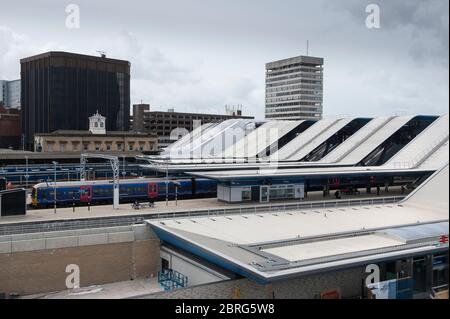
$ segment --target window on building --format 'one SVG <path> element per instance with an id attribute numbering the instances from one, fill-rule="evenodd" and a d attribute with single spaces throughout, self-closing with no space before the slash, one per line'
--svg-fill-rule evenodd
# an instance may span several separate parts
<path id="1" fill-rule="evenodd" d="M 66 150 L 66 146 L 63 142 L 61 145 L 60 143 L 60 150 L 61 152 L 65 152 Z"/>
<path id="2" fill-rule="evenodd" d="M 249 187 L 247 188 L 243 188 L 242 191 L 242 201 L 250 201 L 251 199 L 251 188 Z"/>
<path id="3" fill-rule="evenodd" d="M 121 143 L 117 143 L 117 149 L 120 151 L 122 151 L 122 144 Z"/>
<path id="4" fill-rule="evenodd" d="M 433 270 L 432 287 L 441 287 L 447 285 L 448 285 L 448 254 L 437 254 L 439 255 L 434 255 L 432 260 Z"/>
<path id="5" fill-rule="evenodd" d="M 95 146 L 95 150 L 98 151 L 100 150 L 100 144 L 96 144 Z"/>
<path id="6" fill-rule="evenodd" d="M 53 150 L 53 143 L 48 143 L 47 147 L 49 152 L 52 152 Z"/>
<path id="7" fill-rule="evenodd" d="M 111 151 L 111 145 L 109 144 L 108 143 L 106 147 L 107 151 Z"/>

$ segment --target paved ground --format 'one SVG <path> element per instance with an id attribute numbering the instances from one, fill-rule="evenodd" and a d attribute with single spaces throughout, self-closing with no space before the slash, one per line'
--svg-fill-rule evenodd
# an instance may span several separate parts
<path id="1" fill-rule="evenodd" d="M 131 208 L 131 204 L 124 204 L 120 205 L 119 209 L 115 210 L 109 205 L 92 206 L 89 212 L 88 207 L 77 207 L 74 213 L 71 208 L 57 208 L 56 215 L 53 209 L 29 210 L 25 216 L 13 216 L 0 218 L 0 224 L 37 221 L 65 220 L 85 218 L 108 217 L 158 213 L 177 212 L 184 212 L 198 210 L 227 208 L 266 205 L 254 202 L 246 204 L 231 204 L 218 201 L 216 198 L 181 200 L 176 204 L 174 200 L 169 201 L 167 207 L 165 201 L 159 202 L 155 202 L 155 207 L 137 210 Z M 310 192 L 307 197 L 302 203 L 330 200 L 335 200 L 334 196 L 323 197 L 322 192 Z M 344 195 L 341 200 L 374 198 L 378 197 L 376 191 L 371 194 L 366 194 L 364 189 L 360 189 L 360 195 Z M 401 191 L 400 187 L 391 187 L 387 194 L 382 190 L 379 197 L 401 196 Z M 296 201 L 275 201 L 271 203 L 288 203 L 286 204 L 296 203 Z"/>
<path id="2" fill-rule="evenodd" d="M 128 298 L 145 294 L 148 294 L 162 291 L 155 278 L 150 278 L 148 279 L 138 279 L 134 280 L 101 285 L 98 285 L 71 290 L 67 290 L 51 293 L 30 295 L 21 297 L 21 299 L 119 299 Z"/>

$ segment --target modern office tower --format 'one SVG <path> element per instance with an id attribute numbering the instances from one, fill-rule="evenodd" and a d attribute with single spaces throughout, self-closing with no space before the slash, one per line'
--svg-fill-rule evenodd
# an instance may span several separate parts
<path id="1" fill-rule="evenodd" d="M 323 110 L 323 66 L 324 62 L 323 58 L 304 56 L 300 56 L 267 63 L 266 66 L 266 101 L 265 116 L 267 120 L 277 119 L 284 120 L 294 120 L 311 119 L 318 120 L 322 118 Z"/>
<path id="2" fill-rule="evenodd" d="M 0 102 L 7 108 L 20 108 L 21 104 L 20 100 L 21 96 L 21 81 L 19 78 L 18 80 L 8 81 L 4 80 L 0 80 Z"/>
<path id="3" fill-rule="evenodd" d="M 107 58 L 104 54 L 100 57 L 63 52 L 48 52 L 42 54 L 22 59 L 21 63 L 22 131 L 26 149 L 33 150 L 34 133 L 49 133 L 59 130 L 88 130 L 88 123 L 87 118 L 98 111 L 107 118 L 107 131 L 129 131 L 130 118 L 130 65 L 128 61 Z"/>

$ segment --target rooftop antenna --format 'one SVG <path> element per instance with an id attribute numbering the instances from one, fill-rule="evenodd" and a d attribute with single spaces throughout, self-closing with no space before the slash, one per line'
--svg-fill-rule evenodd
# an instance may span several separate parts
<path id="1" fill-rule="evenodd" d="M 95 51 L 98 52 L 101 56 L 103 58 L 107 57 L 106 56 L 106 52 L 104 51 L 99 50 Z"/>
<path id="2" fill-rule="evenodd" d="M 306 55 L 309 56 L 309 40 L 307 40 L 306 45 Z"/>

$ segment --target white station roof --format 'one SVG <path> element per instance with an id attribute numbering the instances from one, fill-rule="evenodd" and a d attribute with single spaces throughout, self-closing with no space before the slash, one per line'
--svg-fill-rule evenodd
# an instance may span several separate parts
<path id="1" fill-rule="evenodd" d="M 375 118 L 358 130 L 319 161 L 303 162 L 298 162 L 299 158 L 303 158 L 312 150 L 338 131 L 352 120 L 351 118 L 334 120 L 319 120 L 268 158 L 245 158 L 245 153 L 254 156 L 267 148 L 274 139 L 267 132 L 273 129 L 278 130 L 277 136 L 286 134 L 302 122 L 288 121 L 269 121 L 234 143 L 218 156 L 204 156 L 200 158 L 156 158 L 150 159 L 149 169 L 187 172 L 192 171 L 206 171 L 242 169 L 252 170 L 276 165 L 281 168 L 324 167 L 339 167 L 354 166 L 411 120 L 415 116 L 394 116 Z M 436 170 L 448 161 L 448 113 L 437 119 L 393 156 L 381 167 L 396 169 L 407 169 Z M 206 129 L 201 141 L 186 143 L 182 143 L 190 147 L 204 143 L 220 128 L 226 124 L 220 123 Z M 286 159 L 297 161 L 287 163 Z"/>
<path id="2" fill-rule="evenodd" d="M 254 170 L 217 171 L 197 172 L 186 172 L 190 175 L 217 180 L 231 180 L 255 178 L 266 177 L 274 178 L 279 177 L 304 177 L 323 176 L 362 175 L 383 174 L 414 173 L 431 172 L 437 169 L 421 169 L 420 167 L 416 169 L 396 169 L 387 167 L 379 166 L 351 167 L 325 167 L 293 168 L 277 169 L 276 165 L 272 166 L 267 166 Z"/>
<path id="3" fill-rule="evenodd" d="M 380 259 L 384 260 L 448 250 L 448 243 L 440 243 L 441 236 L 448 235 L 448 212 L 449 206 L 448 185 L 449 169 L 448 164 L 430 177 L 430 178 L 403 201 L 398 204 L 311 210 L 285 211 L 240 215 L 209 216 L 190 218 L 182 218 L 146 221 L 162 240 L 205 258 L 209 261 L 240 274 L 261 282 L 269 282 L 303 274 L 370 263 Z"/>
<path id="4" fill-rule="evenodd" d="M 270 157 L 276 160 L 285 160 L 289 158 L 304 147 L 310 143 L 319 135 L 330 129 L 332 127 L 340 121 L 337 119 L 323 119 L 325 120 L 320 120 L 315 123 L 288 143 L 273 154 Z"/>
<path id="5" fill-rule="evenodd" d="M 303 121 L 268 121 L 256 129 L 251 132 L 245 137 L 235 143 L 225 150 L 220 156 L 226 158 L 240 158 L 255 157 L 280 139 L 288 133 L 300 125 Z"/>
<path id="6" fill-rule="evenodd" d="M 449 115 L 447 114 L 440 117 L 436 120 L 428 127 L 418 135 L 389 160 L 385 164 L 386 167 L 415 167 L 421 164 L 425 158 L 426 158 L 436 151 L 435 147 L 440 147 L 443 141 L 448 141 L 449 137 Z"/>
<path id="7" fill-rule="evenodd" d="M 174 158 L 188 159 L 191 158 L 206 158 L 212 156 L 216 156 L 235 142 L 244 137 L 251 126 L 254 128 L 254 121 L 243 119 L 230 119 L 213 125 L 207 126 L 205 130 L 200 129 L 192 133 L 192 139 L 185 138 L 175 146 L 169 147 L 162 155 L 167 157 Z"/>
<path id="8" fill-rule="evenodd" d="M 296 160 L 300 161 L 316 148 L 326 141 L 332 136 L 338 132 L 355 119 L 356 118 L 345 118 L 336 121 L 326 129 L 321 132 L 321 133 L 317 135 L 307 143 L 300 148 L 288 157 L 286 160 Z"/>
<path id="9" fill-rule="evenodd" d="M 341 164 L 356 165 L 368 155 L 377 147 L 380 145 L 402 127 L 415 117 L 413 116 L 402 116 L 398 117 L 394 117 L 383 126 L 375 132 L 367 139 L 362 143 L 360 144 L 349 153 L 338 161 Z"/>
<path id="10" fill-rule="evenodd" d="M 338 162 L 343 158 L 368 139 L 377 131 L 387 124 L 387 123 L 393 119 L 393 117 L 380 117 L 373 119 L 368 123 L 356 132 L 331 152 L 319 161 L 321 163 L 334 163 Z"/>

